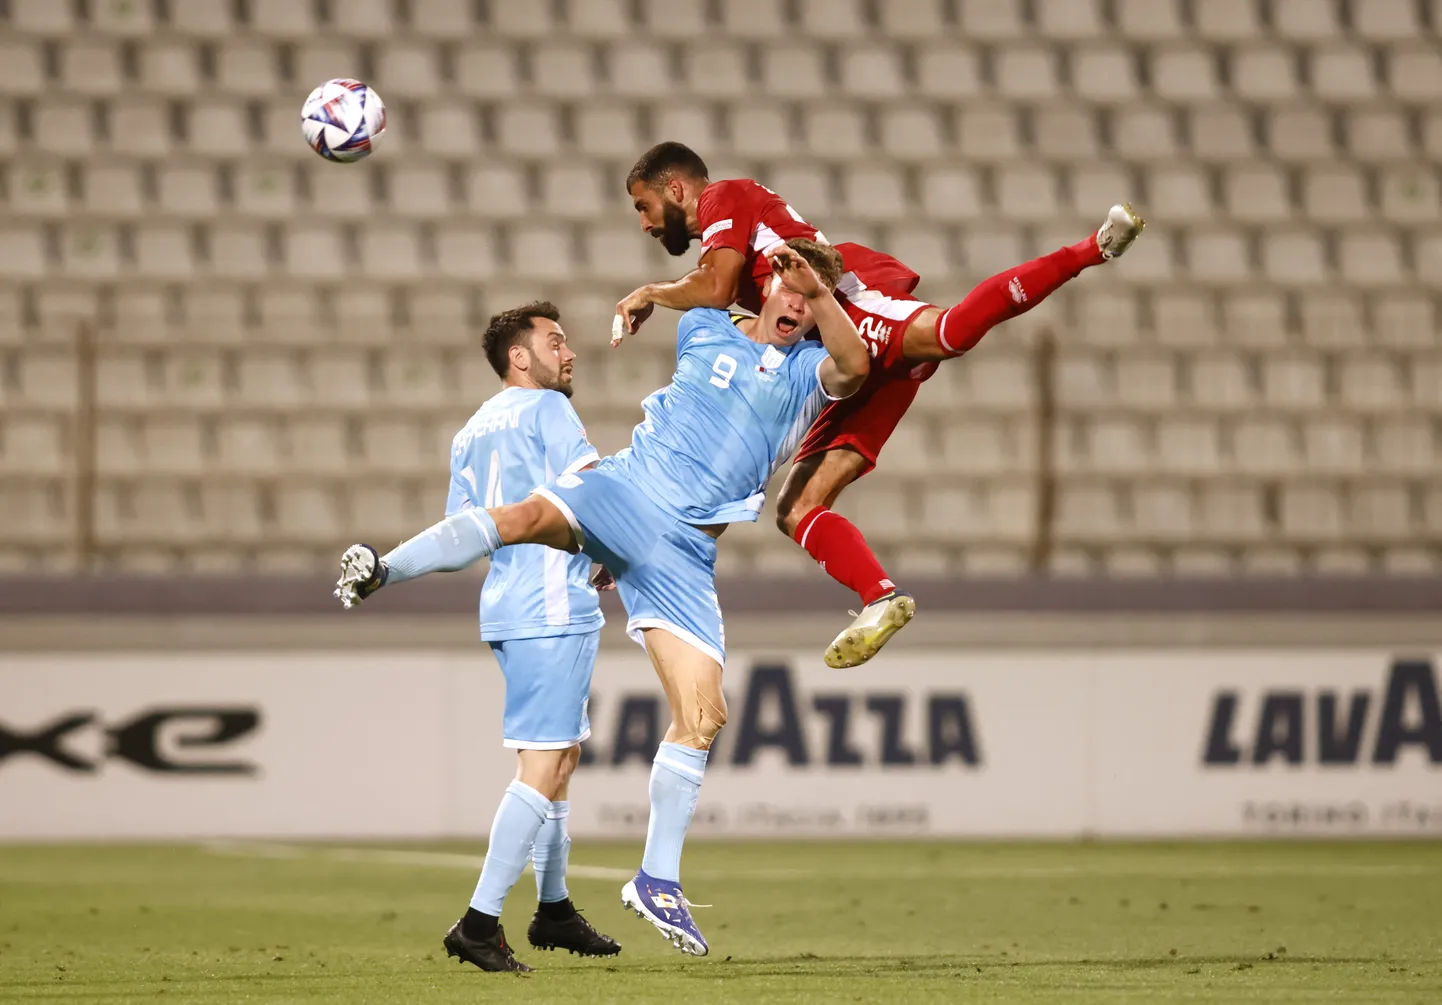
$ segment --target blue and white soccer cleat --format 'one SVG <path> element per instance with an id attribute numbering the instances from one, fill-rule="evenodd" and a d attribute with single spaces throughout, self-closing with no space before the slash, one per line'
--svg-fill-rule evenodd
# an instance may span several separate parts
<path id="1" fill-rule="evenodd" d="M 684 896 L 680 884 L 652 878 L 639 869 L 636 877 L 623 887 L 621 900 L 624 906 L 634 910 L 637 916 L 652 924 L 677 948 L 683 953 L 696 956 L 706 956 L 709 950 L 708 944 L 690 914 L 690 903 Z"/>

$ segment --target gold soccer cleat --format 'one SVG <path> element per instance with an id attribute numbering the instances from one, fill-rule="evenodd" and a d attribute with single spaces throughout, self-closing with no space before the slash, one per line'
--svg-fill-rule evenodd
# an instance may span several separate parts
<path id="1" fill-rule="evenodd" d="M 1105 221 L 1097 233 L 1096 238 L 1099 250 L 1105 259 L 1109 260 L 1122 256 L 1145 227 L 1145 220 L 1134 211 L 1129 203 L 1115 205 L 1110 209 Z"/>
<path id="2" fill-rule="evenodd" d="M 840 669 L 858 666 L 872 659 L 890 639 L 913 618 L 915 611 L 915 599 L 904 591 L 894 590 L 864 608 L 848 628 L 838 635 L 825 652 L 824 661 L 830 668 Z"/>

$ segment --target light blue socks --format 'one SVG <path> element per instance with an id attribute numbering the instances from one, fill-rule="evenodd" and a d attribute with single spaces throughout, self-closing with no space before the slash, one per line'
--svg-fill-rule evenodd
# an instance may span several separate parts
<path id="1" fill-rule="evenodd" d="M 659 745 L 653 764 L 649 788 L 651 806 L 646 845 L 641 868 L 648 875 L 659 880 L 678 882 L 683 844 L 699 798 L 699 792 L 704 776 L 708 752 L 664 741 Z"/>
<path id="2" fill-rule="evenodd" d="M 539 901 L 543 903 L 555 903 L 568 899 L 566 876 L 571 841 L 568 832 L 569 801 L 555 801 L 550 803 L 546 819 L 536 838 L 533 857 Z"/>
<path id="3" fill-rule="evenodd" d="M 387 586 L 438 571 L 459 571 L 490 555 L 502 545 L 495 522 L 485 509 L 467 507 L 399 545 L 382 558 L 388 568 Z"/>
<path id="4" fill-rule="evenodd" d="M 509 784 L 494 818 L 487 852 L 479 881 L 470 904 L 474 910 L 499 918 L 507 894 L 518 880 L 531 856 L 538 834 L 546 820 L 552 802 L 532 787 L 516 780 Z"/>

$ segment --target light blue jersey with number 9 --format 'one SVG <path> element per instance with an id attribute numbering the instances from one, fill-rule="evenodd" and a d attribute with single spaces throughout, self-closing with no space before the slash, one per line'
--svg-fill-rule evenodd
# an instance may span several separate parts
<path id="1" fill-rule="evenodd" d="M 467 507 L 491 508 L 524 500 L 536 488 L 597 461 L 597 454 L 569 400 L 558 391 L 508 387 L 484 403 L 453 439 L 447 517 Z M 538 544 L 505 545 L 494 552 L 480 602 L 481 637 L 489 641 L 571 635 L 596 631 L 604 623 L 596 591 L 589 583 L 591 560 L 583 555 L 573 556 Z"/>
<path id="2" fill-rule="evenodd" d="M 819 367 L 828 355 L 821 343 L 806 340 L 787 347 L 756 343 L 741 333 L 729 313 L 711 308 L 686 311 L 677 325 L 677 368 L 671 384 L 651 394 L 642 404 L 647 418 L 635 429 L 631 445 L 602 464 L 642 488 L 662 509 L 685 523 L 700 525 L 755 521 L 764 503 L 765 488 L 773 472 L 788 459 L 828 399 L 819 379 Z"/>

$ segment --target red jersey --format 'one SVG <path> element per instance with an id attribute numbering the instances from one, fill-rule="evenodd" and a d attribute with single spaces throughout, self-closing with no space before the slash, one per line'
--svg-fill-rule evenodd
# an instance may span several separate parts
<path id="1" fill-rule="evenodd" d="M 791 238 L 806 238 L 830 244 L 821 233 L 775 193 L 752 179 L 737 179 L 710 183 L 699 197 L 697 212 L 703 254 L 715 248 L 732 248 L 746 258 L 736 302 L 748 310 L 758 313 L 772 269 L 765 255 Z M 835 246 L 842 255 L 844 268 L 866 287 L 892 295 L 909 295 L 919 281 L 920 276 L 892 257 L 857 244 L 845 243 Z"/>

